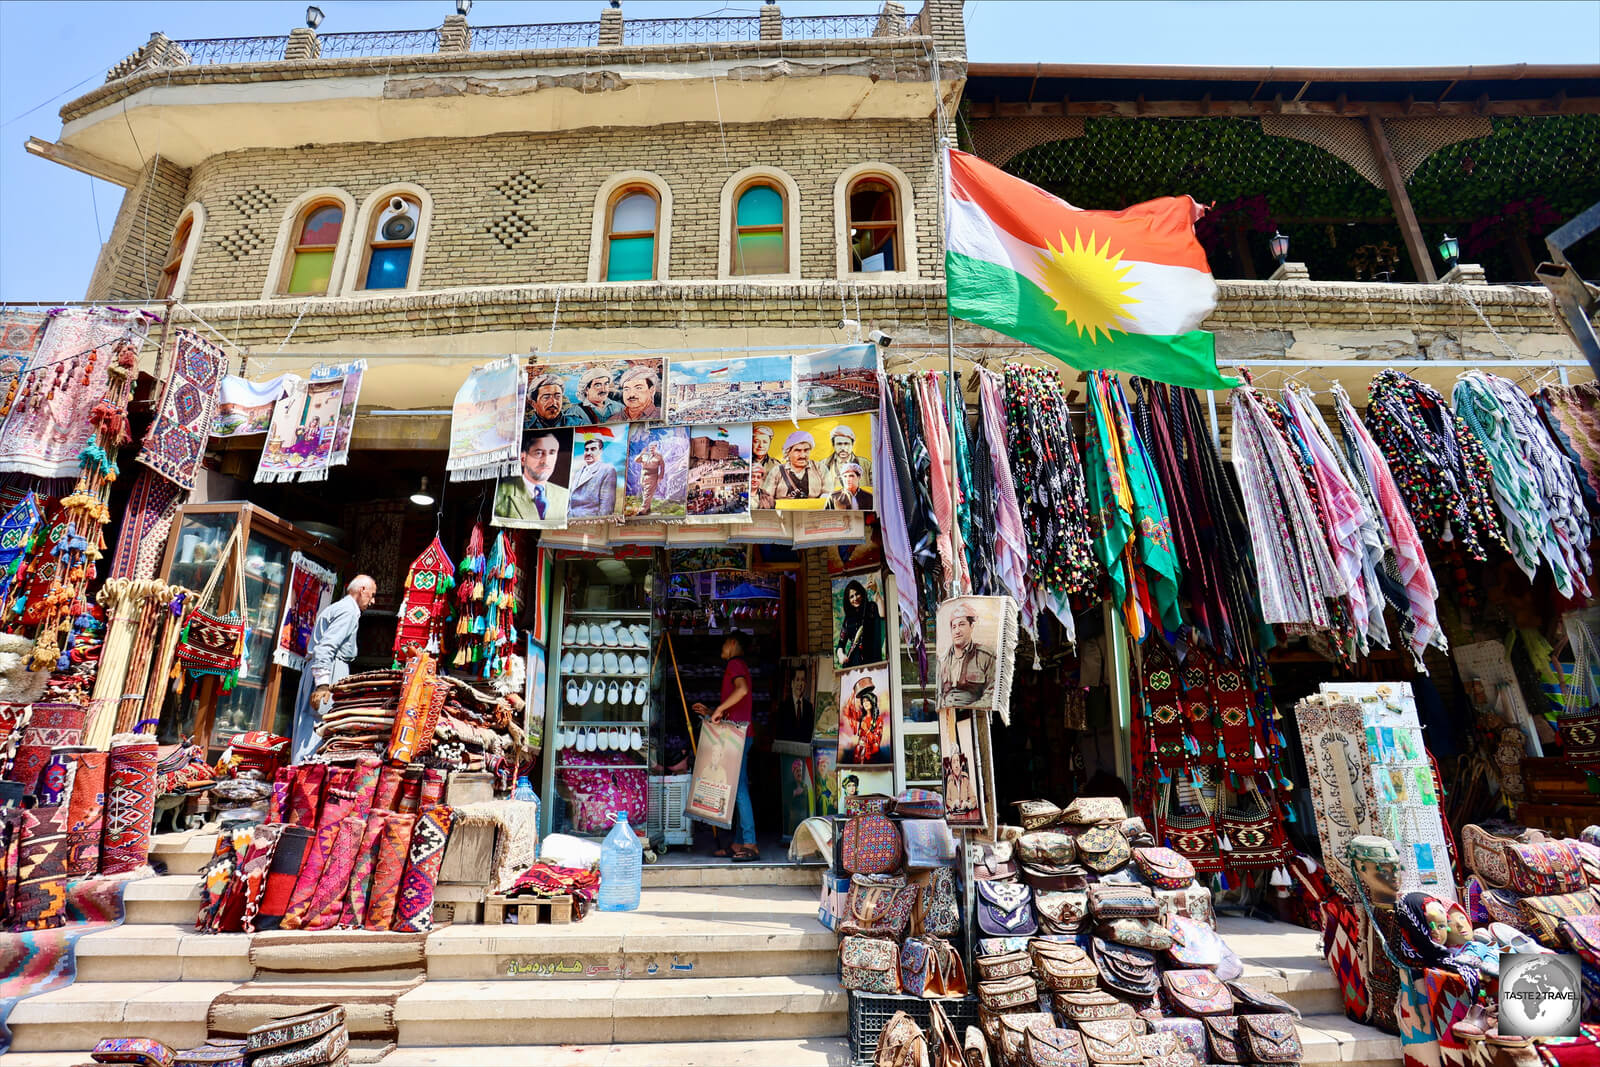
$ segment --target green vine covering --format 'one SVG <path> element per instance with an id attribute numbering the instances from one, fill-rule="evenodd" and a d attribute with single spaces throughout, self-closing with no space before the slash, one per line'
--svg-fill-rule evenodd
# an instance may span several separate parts
<path id="1" fill-rule="evenodd" d="M 1084 137 L 1048 143 L 1016 155 L 1005 169 L 1085 209 L 1116 209 L 1160 196 L 1187 193 L 1214 208 L 1199 228 L 1214 271 L 1220 277 L 1265 277 L 1274 267 L 1267 244 L 1275 229 L 1291 236 L 1290 258 L 1307 264 L 1314 279 L 1368 278 L 1392 265 L 1394 281 L 1415 280 L 1387 195 L 1338 158 L 1312 144 L 1263 134 L 1259 121 L 1249 118 L 1087 119 Z M 1410 195 L 1430 249 L 1446 231 L 1460 239 L 1463 260 L 1484 264 L 1491 281 L 1532 281 L 1527 267 L 1545 257 L 1543 235 L 1600 198 L 1600 115 L 1494 119 L 1491 135 L 1445 147 L 1424 162 L 1409 182 Z M 1594 238 L 1568 253 L 1581 272 L 1593 277 L 1600 262 L 1600 241 Z"/>

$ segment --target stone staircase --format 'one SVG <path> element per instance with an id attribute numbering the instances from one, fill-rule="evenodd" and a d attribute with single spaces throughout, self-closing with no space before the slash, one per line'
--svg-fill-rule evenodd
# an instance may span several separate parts
<path id="1" fill-rule="evenodd" d="M 675 1064 L 708 1067 L 736 1064 L 841 1065 L 848 1063 L 846 995 L 836 979 L 835 936 L 815 921 L 818 869 L 752 865 L 694 868 L 659 865 L 646 868 L 644 906 L 634 914 L 593 912 L 582 922 L 564 926 L 460 925 L 438 929 L 425 941 L 425 981 L 399 996 L 392 1013 L 399 1048 L 382 1061 L 385 1067 L 463 1063 L 613 1065 Z M 211 835 L 192 833 L 158 838 L 156 853 L 170 872 L 130 886 L 126 925 L 79 941 L 79 979 L 72 987 L 18 1003 L 9 1020 L 15 1036 L 7 1067 L 69 1067 L 102 1036 L 143 1034 L 183 1048 L 203 1041 L 212 1000 L 252 980 L 314 983 L 327 976 L 257 976 L 247 934 L 200 935 L 191 928 L 199 896 L 195 874 L 211 853 Z M 1304 1014 L 1305 1063 L 1355 1067 L 1394 1067 L 1402 1060 L 1398 1039 L 1343 1019 L 1334 982 L 1307 929 L 1225 918 L 1219 928 L 1246 964 L 1246 977 L 1292 1001 Z"/>

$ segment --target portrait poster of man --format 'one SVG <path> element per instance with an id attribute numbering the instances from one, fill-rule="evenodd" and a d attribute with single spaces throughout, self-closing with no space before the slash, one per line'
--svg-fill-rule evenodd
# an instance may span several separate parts
<path id="1" fill-rule="evenodd" d="M 708 717 L 701 725 L 689 798 L 685 806 L 686 815 L 726 829 L 732 826 L 734 803 L 739 781 L 747 724 L 724 721 L 713 722 Z"/>
<path id="2" fill-rule="evenodd" d="M 794 389 L 794 416 L 798 419 L 820 418 L 877 411 L 879 398 L 878 349 L 874 343 L 840 346 L 793 357 Z"/>
<path id="3" fill-rule="evenodd" d="M 671 422 L 682 424 L 701 424 L 713 422 L 764 421 L 789 420 L 792 389 L 792 358 L 789 354 L 728 359 L 700 360 L 672 363 L 669 391 L 669 413 Z"/>
<path id="4" fill-rule="evenodd" d="M 569 493 L 568 522 L 611 521 L 621 517 L 624 499 L 623 473 L 628 457 L 627 428 L 596 425 L 573 429 L 572 459 L 567 485 Z"/>
<path id="5" fill-rule="evenodd" d="M 984 793 L 978 730 L 987 723 L 980 712 L 944 706 L 939 712 L 939 731 L 940 773 L 947 820 L 952 826 L 985 826 L 983 803 Z"/>
<path id="6" fill-rule="evenodd" d="M 881 666 L 867 669 L 845 671 L 838 674 L 838 693 L 840 701 L 838 744 L 840 763 L 854 765 L 893 763 L 891 691 L 887 666 Z"/>
<path id="7" fill-rule="evenodd" d="M 491 525 L 511 528 L 560 529 L 568 525 L 569 491 L 566 487 L 570 471 L 573 430 L 569 428 L 525 430 L 522 436 L 518 474 L 500 480 L 495 489 Z"/>
<path id="8" fill-rule="evenodd" d="M 837 762 L 837 744 L 833 738 L 812 742 L 812 767 L 815 796 L 815 812 L 819 814 L 837 814 L 842 812 L 838 799 L 836 770 Z"/>
<path id="9" fill-rule="evenodd" d="M 956 597 L 941 604 L 937 616 L 937 700 L 940 708 L 950 707 L 996 712 L 1009 723 L 1010 668 L 1016 645 L 1016 604 L 1008 597 Z"/>
<path id="10" fill-rule="evenodd" d="M 817 656 L 812 658 L 812 690 L 815 717 L 813 731 L 813 738 L 836 738 L 839 731 L 839 708 L 837 675 L 833 667 L 832 658 L 828 656 Z"/>
<path id="11" fill-rule="evenodd" d="M 527 368 L 528 392 L 525 427 L 581 426 L 661 421 L 666 360 L 662 357 L 565 363 L 533 363 Z"/>
<path id="12" fill-rule="evenodd" d="M 809 741 L 799 742 L 775 740 L 772 747 L 780 769 L 778 786 L 783 810 L 782 836 L 785 841 L 790 839 L 801 822 L 815 813 L 815 794 Z"/>
<path id="13" fill-rule="evenodd" d="M 689 461 L 689 431 L 687 427 L 650 427 L 633 424 L 630 428 L 627 468 L 625 474 L 626 491 L 624 513 L 625 519 L 645 522 L 682 519 L 686 514 Z"/>
<path id="14" fill-rule="evenodd" d="M 696 425 L 689 428 L 689 477 L 686 523 L 750 522 L 750 466 L 752 426 L 745 423 Z"/>
<path id="15" fill-rule="evenodd" d="M 840 510 L 871 511 L 874 507 L 871 455 L 874 416 L 862 414 L 827 419 L 758 423 L 754 432 L 766 431 L 771 435 L 767 453 L 771 461 L 758 492 L 757 506 L 782 510 Z"/>
<path id="16" fill-rule="evenodd" d="M 835 663 L 841 670 L 881 662 L 887 660 L 884 593 L 881 573 L 864 573 L 851 577 L 843 577 L 832 580 L 833 626 Z"/>

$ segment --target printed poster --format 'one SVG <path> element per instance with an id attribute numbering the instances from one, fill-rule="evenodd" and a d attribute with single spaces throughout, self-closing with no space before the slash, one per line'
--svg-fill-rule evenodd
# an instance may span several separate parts
<path id="1" fill-rule="evenodd" d="M 717 424 L 697 425 L 689 428 L 687 523 L 749 523 L 751 515 L 751 486 L 750 463 L 752 443 L 752 425 L 744 423 L 727 425 Z"/>
<path id="2" fill-rule="evenodd" d="M 878 350 L 875 344 L 857 344 L 834 347 L 817 352 L 793 357 L 793 414 L 796 419 L 825 418 L 852 414 L 875 413 L 879 406 Z"/>
<path id="3" fill-rule="evenodd" d="M 594 425 L 577 428 L 572 431 L 572 455 L 568 484 L 568 522 L 614 521 L 621 518 L 625 493 L 623 472 L 629 459 L 626 427 Z"/>
<path id="4" fill-rule="evenodd" d="M 524 430 L 518 460 L 518 473 L 500 479 L 496 485 L 491 522 L 495 526 L 510 528 L 561 529 L 568 524 L 569 491 L 566 487 L 571 466 L 574 431 L 570 428 Z"/>
<path id="5" fill-rule="evenodd" d="M 531 363 L 527 369 L 528 387 L 524 429 L 566 426 L 582 426 L 661 421 L 665 357 L 627 359 L 612 359 L 573 363 Z"/>
<path id="6" fill-rule="evenodd" d="M 681 521 L 686 514 L 689 464 L 689 430 L 685 427 L 652 427 L 634 425 L 630 427 L 624 515 L 626 519 L 644 522 Z M 664 529 L 659 544 L 666 541 Z M 636 539 L 636 534 L 630 531 L 630 540 Z"/>
<path id="7" fill-rule="evenodd" d="M 771 355 L 672 363 L 669 391 L 669 417 L 674 424 L 695 424 L 790 420 L 792 396 L 793 356 Z"/>
<path id="8" fill-rule="evenodd" d="M 714 722 L 707 718 L 702 721 L 689 797 L 685 809 L 687 815 L 726 829 L 731 828 L 734 814 L 734 801 L 738 786 L 747 726 L 726 721 Z"/>
<path id="9" fill-rule="evenodd" d="M 764 463 L 766 467 L 753 507 L 765 509 L 871 512 L 875 506 L 872 455 L 873 416 L 867 413 L 830 418 L 802 420 L 798 422 L 770 421 L 757 424 L 756 431 L 771 435 Z"/>

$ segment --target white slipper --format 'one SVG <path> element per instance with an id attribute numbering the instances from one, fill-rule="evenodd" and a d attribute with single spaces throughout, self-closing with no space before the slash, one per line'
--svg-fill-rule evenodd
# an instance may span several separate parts
<path id="1" fill-rule="evenodd" d="M 576 641 L 576 625 L 568 623 L 564 628 L 562 632 L 562 642 L 564 646 L 573 645 Z"/>
<path id="2" fill-rule="evenodd" d="M 572 665 L 572 672 L 579 674 L 587 673 L 589 670 L 589 658 L 587 654 L 580 652 L 574 659 Z"/>
<path id="3" fill-rule="evenodd" d="M 612 681 L 609 686 L 607 691 L 606 702 L 610 705 L 618 705 L 620 700 L 620 688 L 617 682 Z"/>
<path id="4" fill-rule="evenodd" d="M 579 624 L 574 639 L 574 644 L 582 646 L 591 645 L 589 628 L 587 624 Z"/>
<path id="5" fill-rule="evenodd" d="M 574 654 L 570 651 L 564 651 L 560 660 L 560 669 L 563 674 L 573 672 L 574 658 Z"/>
<path id="6" fill-rule="evenodd" d="M 613 676 L 619 673 L 619 658 L 615 652 L 609 650 L 604 653 L 603 659 L 604 671 L 609 676 Z"/>
<path id="7" fill-rule="evenodd" d="M 618 633 L 618 647 L 631 648 L 635 646 L 634 637 L 630 627 L 626 626 L 619 626 Z"/>
<path id="8" fill-rule="evenodd" d="M 647 626 L 643 624 L 634 624 L 629 628 L 634 632 L 636 647 L 643 648 L 649 648 L 649 634 Z"/>
<path id="9" fill-rule="evenodd" d="M 633 728 L 629 734 L 629 748 L 634 751 L 639 751 L 642 747 L 642 737 L 639 728 Z"/>
<path id="10" fill-rule="evenodd" d="M 618 628 L 619 624 L 615 621 L 605 623 L 600 634 L 605 647 L 612 648 L 618 647 L 619 642 L 618 633 Z"/>
<path id="11" fill-rule="evenodd" d="M 579 703 L 577 683 L 575 679 L 568 679 L 565 694 L 569 706 L 574 706 Z"/>
<path id="12" fill-rule="evenodd" d="M 637 705 L 645 705 L 648 695 L 648 686 L 646 682 L 640 681 L 635 688 L 635 694 L 634 703 Z"/>
<path id="13" fill-rule="evenodd" d="M 611 751 L 613 748 L 613 735 L 611 731 L 607 730 L 601 732 L 599 739 L 600 749 L 603 751 Z"/>
<path id="14" fill-rule="evenodd" d="M 593 683 L 586 679 L 583 680 L 579 689 L 576 702 L 578 706 L 583 706 L 589 704 L 593 695 Z"/>
<path id="15" fill-rule="evenodd" d="M 621 704 L 626 705 L 633 703 L 634 687 L 633 683 L 630 681 L 623 684 L 621 691 Z"/>

